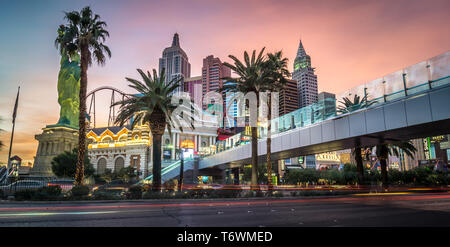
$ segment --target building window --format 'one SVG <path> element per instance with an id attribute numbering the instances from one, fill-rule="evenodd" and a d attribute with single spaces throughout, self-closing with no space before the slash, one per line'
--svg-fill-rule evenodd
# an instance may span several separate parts
<path id="1" fill-rule="evenodd" d="M 104 174 L 106 169 L 106 164 L 107 162 L 105 158 L 101 158 L 98 160 L 97 167 L 97 174 Z"/>
<path id="2" fill-rule="evenodd" d="M 114 171 L 119 172 L 123 167 L 124 169 L 124 159 L 123 157 L 119 157 L 115 160 L 115 164 Z"/>

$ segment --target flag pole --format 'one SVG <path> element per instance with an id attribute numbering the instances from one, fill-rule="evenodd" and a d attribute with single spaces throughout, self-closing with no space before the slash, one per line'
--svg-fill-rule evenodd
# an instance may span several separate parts
<path id="1" fill-rule="evenodd" d="M 8 158 L 7 175 L 7 180 L 9 177 L 11 162 L 11 155 L 13 139 L 15 126 L 15 120 L 17 112 L 18 102 L 20 89 L 20 85 L 18 88 L 18 90 L 15 103 L 14 108 L 12 119 L 12 123 L 13 123 L 11 135 L 9 151 Z"/>

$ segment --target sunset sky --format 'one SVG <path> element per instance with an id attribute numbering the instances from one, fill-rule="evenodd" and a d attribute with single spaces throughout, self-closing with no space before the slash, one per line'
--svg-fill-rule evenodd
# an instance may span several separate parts
<path id="1" fill-rule="evenodd" d="M 33 138 L 47 125 L 56 123 L 59 116 L 59 106 L 57 102 L 57 80 L 60 58 L 54 44 L 57 27 L 64 22 L 64 11 L 79 10 L 88 4 L 107 23 L 110 36 L 106 43 L 112 51 L 112 56 L 103 67 L 93 65 L 88 72 L 88 91 L 101 86 L 109 85 L 127 92 L 132 92 L 127 86 L 124 77 L 139 78 L 136 68 L 147 70 L 157 68 L 163 49 L 171 44 L 173 33 L 179 32 L 181 45 L 190 59 L 192 76 L 200 76 L 202 59 L 209 55 L 214 55 L 224 61 L 231 61 L 227 56 L 231 54 L 241 58 L 244 51 L 259 50 L 264 46 L 268 52 L 281 50 L 288 59 L 290 72 L 300 39 L 311 58 L 318 77 L 319 92 L 324 91 L 337 93 L 450 50 L 450 0 L 415 1 L 411 0 L 366 1 L 362 0 L 348 1 L 255 0 L 223 1 L 208 0 L 120 1 L 105 0 L 85 1 L 42 0 L 36 1 L 2 1 L 0 7 L 0 123 L 0 137 L 4 145 L 0 153 L 0 161 L 5 163 L 8 153 L 12 114 L 17 87 L 21 87 L 20 99 L 12 155 L 18 155 L 27 161 L 34 158 L 38 142 Z M 97 111 L 103 111 L 106 123 L 108 98 L 104 94 L 103 109 L 97 97 Z"/>

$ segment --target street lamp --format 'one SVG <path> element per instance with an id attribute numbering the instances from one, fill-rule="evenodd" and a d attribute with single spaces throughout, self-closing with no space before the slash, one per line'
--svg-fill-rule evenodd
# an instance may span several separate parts
<path id="1" fill-rule="evenodd" d="M 183 178 L 184 170 L 184 148 L 180 148 L 179 151 L 180 167 L 180 172 L 178 186 L 178 191 L 181 191 L 182 189 Z"/>

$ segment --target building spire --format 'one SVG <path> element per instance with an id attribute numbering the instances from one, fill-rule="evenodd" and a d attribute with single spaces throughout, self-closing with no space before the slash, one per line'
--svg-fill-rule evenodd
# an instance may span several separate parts
<path id="1" fill-rule="evenodd" d="M 175 47 L 180 47 L 179 38 L 179 37 L 178 33 L 175 33 L 173 38 L 172 47 L 177 46 Z"/>
<path id="2" fill-rule="evenodd" d="M 300 38 L 299 49 L 298 47 L 297 57 L 303 57 L 307 55 L 302 43 L 301 39 Z"/>

